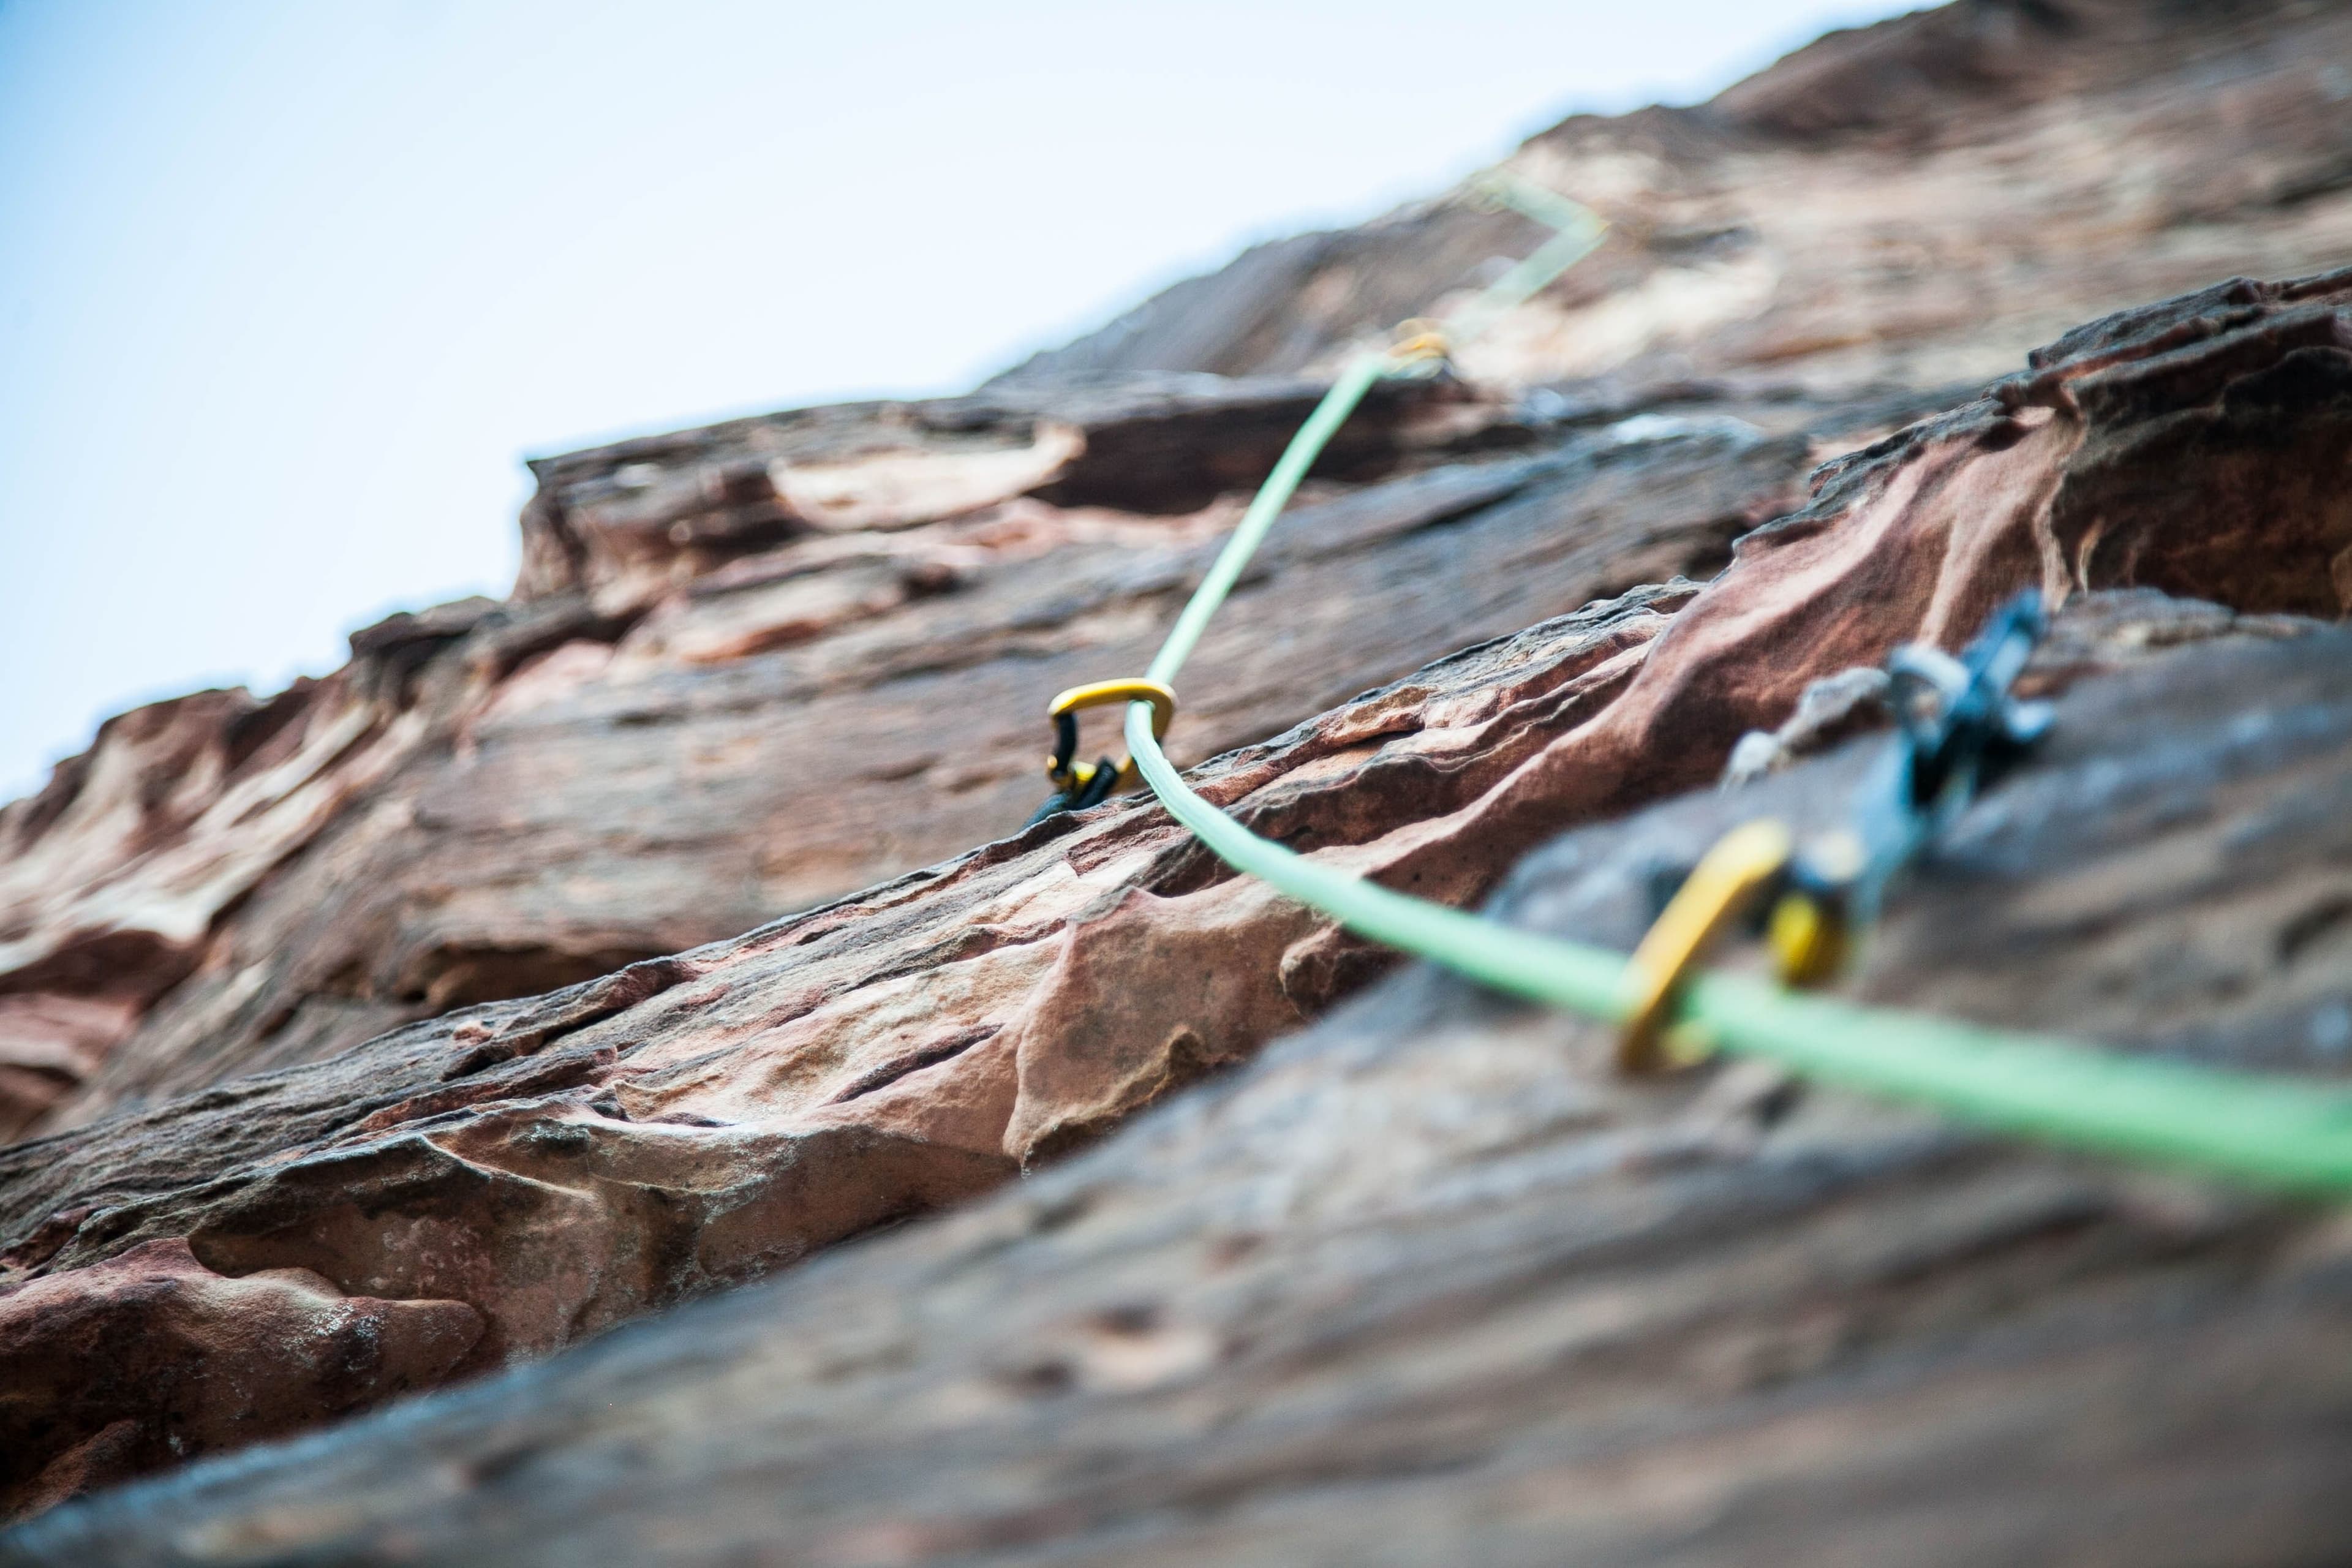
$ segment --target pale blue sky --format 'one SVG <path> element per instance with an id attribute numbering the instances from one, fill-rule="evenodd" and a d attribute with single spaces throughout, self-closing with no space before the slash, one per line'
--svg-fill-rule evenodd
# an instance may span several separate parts
<path id="1" fill-rule="evenodd" d="M 846 5 L 391 0 L 0 0 L 0 800 L 32 787 L 110 711 L 208 684 L 276 685 L 341 663 L 343 633 L 392 609 L 507 587 L 526 454 L 840 395 L 953 391 L 1260 238 L 1363 217 L 1458 178 L 1569 110 L 1696 100 L 1825 28 L 1908 8 L 1864 0 L 1689 0 L 1417 5 L 1348 0 Z"/>

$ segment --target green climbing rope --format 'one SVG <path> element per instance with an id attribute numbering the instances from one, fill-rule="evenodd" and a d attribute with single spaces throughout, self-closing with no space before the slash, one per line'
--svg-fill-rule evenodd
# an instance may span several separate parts
<path id="1" fill-rule="evenodd" d="M 2208 1171 L 2292 1191 L 2352 1192 L 2352 1094 L 2335 1087 L 2148 1059 L 2053 1038 L 1854 1005 L 1732 975 L 1701 974 L 1684 991 L 1675 1029 L 1685 1045 L 1766 1058 L 1816 1079 L 1915 1101 L 1989 1129 Z M 1148 701 L 1127 706 L 1124 736 L 1142 778 L 1171 814 L 1225 862 L 1334 919 L 1352 931 L 1438 963 L 1501 992 L 1615 1022 L 1633 1005 L 1634 981 L 1622 954 L 1510 928 L 1334 870 L 1255 835 L 1190 790 L 1160 747 Z M 1169 686 L 1323 447 L 1381 377 L 1412 368 L 1388 352 L 1353 360 L 1299 430 L 1181 614 L 1149 669 L 1149 679 Z M 1456 343 L 1529 296 L 1598 242 L 1601 226 L 1586 211 L 1552 194 L 1503 178 L 1489 193 L 1561 232 L 1499 281 L 1445 330 Z"/>

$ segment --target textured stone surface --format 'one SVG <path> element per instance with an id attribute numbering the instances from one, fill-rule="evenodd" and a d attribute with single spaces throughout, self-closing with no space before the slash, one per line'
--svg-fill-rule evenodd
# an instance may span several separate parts
<path id="1" fill-rule="evenodd" d="M 12 1510 L 37 1509 L 68 1495 L 202 1453 L 271 1437 L 403 1391 L 439 1384 L 476 1345 L 484 1331 L 481 1315 L 457 1300 L 352 1298 L 308 1268 L 260 1268 L 226 1278 L 198 1262 L 184 1239 L 147 1242 L 79 1275 L 34 1282 L 0 1299 L 0 1491 Z"/>
<path id="2" fill-rule="evenodd" d="M 1526 143 L 1511 166 L 1587 202 L 1615 225 L 1607 243 L 1466 359 L 1478 379 L 1558 384 L 1560 412 L 1580 416 L 1639 403 L 1986 381 L 2074 324 L 2239 272 L 2279 277 L 2339 263 L 2352 251 L 2352 20 L 2343 5 L 2286 0 L 1966 0 L 1866 28 L 1830 35 L 1701 106 L 1569 120 Z M 1476 209 L 1457 191 L 1348 231 L 1301 236 L 1255 248 L 1222 272 L 1179 284 L 1105 329 L 1010 373 L 1012 383 L 1090 369 L 1293 374 L 1331 365 L 1343 344 L 1463 289 L 1526 245 L 1526 224 Z"/>
<path id="3" fill-rule="evenodd" d="M 399 616 L 356 637 L 350 668 L 267 700 L 213 691 L 122 716 L 40 796 L 0 811 L 0 1132 L 57 1127 L 254 1070 L 318 1060 L 388 1028 L 471 1003 L 527 995 L 741 931 L 993 839 L 1034 805 L 1037 708 L 1060 685 L 1140 665 L 1184 584 L 1348 342 L 1454 300 L 1538 238 L 1530 225 L 1443 197 L 1357 230 L 1271 246 L 967 398 L 800 410 L 541 461 L 517 595 Z M 1572 522 L 1496 503 L 1459 529 L 1404 493 L 1358 533 L 1244 596 L 1198 664 L 1175 744 L 1186 763 L 1261 739 L 1441 654 L 1645 581 L 1713 573 L 1731 533 L 1786 506 L 1807 463 L 1958 401 L 2076 321 L 2235 273 L 2292 277 L 2352 256 L 2352 100 L 2342 6 L 1985 0 L 1825 39 L 1697 109 L 1570 121 L 1530 142 L 1515 164 L 1599 205 L 1617 225 L 1604 248 L 1468 354 L 1473 392 L 1391 390 L 1349 427 L 1318 483 L 1327 500 L 1473 456 L 1554 451 L 1625 417 L 1679 416 L 1786 443 L 1717 461 L 1622 468 Z M 1595 552 L 1569 531 L 1631 510 L 1625 532 Z"/>
<path id="4" fill-rule="evenodd" d="M 352 1295 L 458 1305 L 483 1325 L 452 1376 L 518 1361 L 988 1186 L 1088 1142 L 1211 1068 L 1243 1060 L 1365 979 L 1380 960 L 1255 882 L 1226 876 L 1149 801 L 1128 800 L 1052 822 L 836 904 L 538 999 L 459 1009 L 319 1063 L 252 1077 L 0 1152 L 1 1288 L 107 1297 L 110 1261 L 140 1246 L 175 1240 L 225 1281 L 263 1270 L 304 1269 Z M 2084 330 L 1988 395 L 1824 468 L 1811 504 L 1748 534 L 1714 582 L 1645 587 L 1461 653 L 1198 770 L 1199 787 L 1267 835 L 1393 885 L 1458 902 L 1481 896 L 1516 858 L 1559 831 L 1716 778 L 1738 735 L 1784 719 L 1810 685 L 1916 637 L 1957 646 L 2000 599 L 2037 583 L 2056 602 L 2087 591 L 2137 590 L 2069 624 L 2042 679 L 2062 684 L 2158 642 L 2288 636 L 2343 612 L 2333 565 L 2352 544 L 2347 331 L 2352 279 L 2236 284 Z M 1520 479 L 1496 511 L 1527 509 L 1597 551 L 1646 548 L 1646 533 L 1563 529 L 1561 513 L 1674 468 L 1703 485 L 1726 456 L 1769 446 L 1705 432 L 1650 442 L 1612 479 L 1616 446 L 1499 461 Z M 1494 469 L 1456 468 L 1365 491 L 1297 520 L 1274 570 L 1400 515 L 1398 495 L 1492 493 Z M 188 1378 L 237 1381 L 254 1347 L 231 1340 L 185 1346 Z M 1459 521 L 1433 546 L 1460 552 Z"/>
<path id="5" fill-rule="evenodd" d="M 46 795 L 8 809 L 0 895 L 14 899 L 16 1005 L 84 1009 L 63 1026 L 2 1011 L 22 1078 L 46 1070 L 48 1098 L 89 1075 L 49 1126 L 248 1070 L 320 1059 L 394 1025 L 473 1002 L 530 994 L 726 935 L 1014 831 L 1042 797 L 1043 703 L 1056 689 L 1141 665 L 1237 508 L 1220 489 L 1265 466 L 1310 404 L 1313 387 L 1155 384 L 1154 393 L 1073 395 L 1072 418 L 1183 513 L 1110 510 L 1081 460 L 1045 491 L 932 522 L 875 515 L 730 554 L 701 544 L 615 544 L 614 476 L 674 459 L 688 476 L 769 440 L 856 451 L 869 439 L 967 441 L 992 405 L 965 402 L 788 416 L 696 434 L 680 458 L 654 442 L 551 464 L 526 525 L 535 539 L 584 540 L 574 579 L 533 566 L 516 602 L 448 606 L 362 632 L 349 669 L 260 707 L 239 693 L 211 693 L 121 719 Z M 1732 538 L 1801 495 L 1806 441 L 1745 429 L 1634 444 L 1516 424 L 1508 405 L 1443 386 L 1387 391 L 1311 511 L 1298 518 L 1203 654 L 1178 745 L 1187 760 L 1268 734 L 1474 637 L 1514 630 L 1637 583 L 1719 566 Z M 900 501 L 922 460 L 886 454 Z"/>
<path id="6" fill-rule="evenodd" d="M 0 1152 L 0 1504 L 16 1510 L 452 1381 L 499 1373 L 655 1313 L 608 1345 L 15 1537 L 35 1561 L 162 1554 L 895 1562 L 1065 1552 L 1075 1560 L 1850 1560 L 2330 1561 L 2346 1420 L 2339 1219 L 1987 1144 L 1738 1067 L 1666 1085 L 1609 1082 L 1591 1033 L 1410 975 L 1260 1058 L 1392 963 L 1213 863 L 1150 803 L 1129 799 L 1024 830 L 1052 690 L 1137 668 L 1357 329 L 1442 300 L 1525 226 L 1443 202 L 1349 237 L 1262 253 L 971 397 L 795 411 L 540 462 L 516 594 L 400 615 L 354 635 L 350 666 L 270 700 L 212 691 L 124 714 L 39 795 L 0 810 L 0 1124 L 46 1133 Z M 1294 848 L 1447 901 L 1505 895 L 1513 917 L 1626 943 L 1658 882 L 1738 813 L 1834 811 L 1867 669 L 1906 638 L 1954 645 L 2021 586 L 2064 607 L 2030 683 L 2073 696 L 2053 752 L 1980 809 L 1881 936 L 1859 985 L 1885 998 L 2238 1062 L 2326 1071 L 2350 1050 L 2342 633 L 2352 601 L 2352 275 L 2212 285 L 2021 348 L 2099 307 L 2256 263 L 2285 275 L 2346 250 L 2334 7 L 1978 5 L 1830 39 L 1699 110 L 1573 122 L 1530 143 L 1521 165 L 1609 209 L 1620 238 L 1444 382 L 1383 388 L 1330 456 L 1186 674 L 1174 749 L 1204 793 Z M 960 1203 L 977 1205 L 724 1306 L 681 1305 Z M 1882 241 L 1927 259 L 1872 270 Z"/>
<path id="7" fill-rule="evenodd" d="M 1801 1087 L 1755 1063 L 1646 1081 L 1614 1077 L 1606 1032 L 1412 969 L 1078 1160 L 964 1213 L 615 1334 L 593 1347 L 324 1436 L 59 1510 L 0 1540 L 5 1562 L 962 1563 L 2323 1563 L 2352 1552 L 2352 1232 L 2339 1209 L 2269 1203 L 2172 1178 L 1977 1140 L 1923 1117 Z M 2352 633 L 2239 639 L 2138 655 L 2139 668 L 2075 685 L 2042 753 L 1968 816 L 1898 899 L 1857 981 L 1875 999 L 2302 1072 L 2344 1072 L 2352 1038 Z M 1567 836 L 1523 865 L 1496 905 L 1502 919 L 1619 944 L 1642 928 L 1652 876 L 1751 812 L 1830 821 L 1864 758 L 1847 749 L 1729 795 L 1707 793 Z M 2145 597 L 2122 624 L 2161 624 Z"/>

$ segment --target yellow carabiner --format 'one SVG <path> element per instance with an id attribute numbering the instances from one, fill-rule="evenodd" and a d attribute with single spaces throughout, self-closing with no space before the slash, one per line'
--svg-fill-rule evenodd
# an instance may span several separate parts
<path id="1" fill-rule="evenodd" d="M 1860 840 L 1850 828 L 1839 828 L 1809 843 L 1797 867 L 1792 886 L 1776 903 L 1768 919 L 1765 934 L 1782 984 L 1798 988 L 1820 986 L 1834 977 L 1849 959 L 1853 943 L 1848 900 L 1843 894 L 1864 869 L 1866 853 Z"/>
<path id="2" fill-rule="evenodd" d="M 1400 369 L 1427 362 L 1444 362 L 1451 349 L 1443 323 L 1429 318 L 1412 318 L 1397 326 L 1389 355 L 1390 363 Z"/>
<path id="3" fill-rule="evenodd" d="M 1793 855 L 1793 837 L 1785 825 L 1768 819 L 1747 823 L 1725 835 L 1701 859 L 1640 942 L 1628 963 L 1628 983 L 1634 988 L 1633 1000 L 1621 1027 L 1617 1059 L 1621 1070 L 1637 1073 L 1655 1070 L 1668 1060 L 1666 1035 L 1682 985 L 1722 933 L 1748 911 L 1759 896 L 1780 877 Z"/>
<path id="4" fill-rule="evenodd" d="M 1076 761 L 1078 739 L 1076 714 L 1085 709 L 1139 700 L 1150 702 L 1152 710 L 1152 731 L 1155 738 L 1164 737 L 1175 714 L 1176 698 L 1171 689 L 1161 683 L 1138 678 L 1095 682 L 1068 689 L 1055 695 L 1048 705 L 1048 716 L 1056 728 L 1055 752 L 1047 760 L 1046 773 L 1057 788 L 1066 790 L 1091 783 L 1096 771 L 1093 765 Z M 1122 787 L 1133 780 L 1133 759 L 1123 757 L 1117 766 L 1117 778 L 1111 788 Z"/>

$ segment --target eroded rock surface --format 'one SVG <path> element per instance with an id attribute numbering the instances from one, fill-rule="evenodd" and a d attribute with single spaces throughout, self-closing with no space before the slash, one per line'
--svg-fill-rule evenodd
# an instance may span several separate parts
<path id="1" fill-rule="evenodd" d="M 1616 1077 L 1608 1032 L 1413 968 L 1115 1139 L 971 1210 L 623 1331 L 549 1363 L 286 1447 L 69 1506 L 0 1539 L 5 1562 L 910 1563 L 2320 1563 L 2352 1552 L 2352 1233 L 2342 1214 L 1969 1136 L 1931 1118 L 1808 1088 L 1754 1062 L 1650 1080 Z M 2343 1074 L 2352 1051 L 2352 632 L 2269 633 L 2158 650 L 2127 631 L 2109 643 L 2129 669 L 2076 682 L 2042 751 L 1961 821 L 1897 898 L 1856 982 L 1875 1000 L 2304 1074 Z M 1644 925 L 1653 878 L 1753 813 L 1827 826 L 1867 759 L 1853 746 L 1729 795 L 1709 791 L 1559 838 L 1519 868 L 1494 907 L 1498 919 L 1622 946 Z M 2145 594 L 2096 621 L 2115 628 L 2179 622 Z"/>
<path id="2" fill-rule="evenodd" d="M 2280 277 L 2341 262 L 2352 247 L 2352 20 L 2342 5 L 2266 0 L 2201 5 L 2151 0 L 1966 0 L 1819 40 L 1702 105 L 1608 118 L 1575 116 L 1526 143 L 1510 166 L 1588 203 L 1614 225 L 1605 245 L 1466 357 L 1477 379 L 1556 384 L 1549 404 L 1560 417 L 1593 418 L 1635 404 L 1780 396 L 1880 383 L 1914 387 L 1986 381 L 2074 324 L 2241 272 Z M 1300 236 L 1255 248 L 1219 273 L 1181 283 L 1106 328 L 1007 374 L 1005 385 L 1089 369 L 1289 374 L 1330 366 L 1346 343 L 1472 286 L 1525 247 L 1525 224 L 1482 209 L 1458 190 L 1352 230 Z"/>
<path id="3" fill-rule="evenodd" d="M 482 1317 L 460 1300 L 352 1297 L 306 1268 L 258 1268 L 226 1277 L 196 1260 L 184 1238 L 146 1242 L 78 1275 L 34 1281 L 0 1298 L 0 1482 L 16 1508 L 34 1508 L 197 1454 L 241 1447 L 401 1393 L 444 1383 L 482 1338 Z"/>
<path id="4" fill-rule="evenodd" d="M 1261 1058 L 1393 963 L 1213 862 L 1150 803 L 1129 799 L 1028 828 L 1048 694 L 1138 668 L 1339 353 L 1398 316 L 1437 309 L 1533 236 L 1449 197 L 1357 231 L 1271 247 L 968 397 L 799 410 L 541 461 L 516 592 L 398 616 L 354 635 L 349 666 L 270 699 L 207 691 L 120 717 L 39 795 L 0 810 L 0 1131 L 47 1133 L 0 1151 L 0 1506 L 16 1510 L 542 1357 L 657 1311 L 657 1323 L 323 1440 L 66 1513 L 0 1547 L 31 1558 L 742 1560 L 2328 1560 L 2341 1553 L 2345 1241 L 2339 1218 L 1985 1143 L 1738 1066 L 1664 1085 L 1611 1081 L 1592 1032 L 1413 973 Z M 1698 110 L 1569 121 L 1514 162 L 1612 217 L 1612 240 L 1440 382 L 1382 387 L 1344 435 L 1187 671 L 1173 749 L 1204 794 L 1297 849 L 1435 899 L 1502 898 L 1508 915 L 1623 945 L 1660 877 L 1743 813 L 1835 809 L 1873 668 L 1901 640 L 1954 645 L 2021 586 L 2062 609 L 2029 682 L 2071 697 L 2052 753 L 1978 811 L 1881 936 L 1860 986 L 1889 1000 L 2294 1071 L 2334 1071 L 2351 1047 L 2342 617 L 2352 608 L 2352 274 L 2287 279 L 2352 253 L 2352 112 L 2342 7 L 1979 2 L 1829 38 Z M 976 1205 L 718 1305 L 680 1306 L 950 1205 Z"/>
<path id="5" fill-rule="evenodd" d="M 847 900 L 535 1000 L 480 1005 L 387 1034 L 329 1060 L 257 1075 L 0 1152 L 6 1289 L 103 1300 L 112 1259 L 171 1242 L 222 1279 L 301 1269 L 351 1296 L 463 1304 L 482 1325 L 449 1376 L 528 1357 L 992 1185 L 1089 1142 L 1212 1068 L 1244 1060 L 1376 972 L 1380 959 L 1252 880 L 1229 877 L 1149 801 L 1125 800 L 1050 822 Z M 1824 467 L 1811 503 L 1745 535 L 1719 576 L 1640 588 L 1466 650 L 1195 770 L 1197 786 L 1269 836 L 1395 886 L 1457 902 L 1481 897 L 1518 857 L 1560 832 L 1715 780 L 1739 735 L 1780 724 L 1814 679 L 1878 660 L 1899 640 L 1964 641 L 1991 607 L 2024 585 L 2085 601 L 2038 678 L 2056 687 L 2172 642 L 2299 639 L 2346 610 L 2338 563 L 2352 548 L 2352 277 L 2273 286 L 2240 282 L 2084 328 L 1989 395 Z M 1633 481 L 1655 495 L 1670 453 L 1706 498 L 1769 442 L 1652 429 L 1644 437 L 1412 475 L 1298 517 L 1270 566 L 1280 583 L 1368 528 L 1417 530 L 1435 563 L 1476 546 L 1479 520 L 1518 513 L 1563 575 L 1622 570 Z M 230 1340 L 187 1347 L 189 1378 L 237 1380 L 253 1347 Z M 66 1451 L 56 1452 L 25 1448 L 26 1474 L 45 1477 Z"/>
<path id="6" fill-rule="evenodd" d="M 1403 316 L 1442 310 L 1540 236 L 1450 195 L 1353 231 L 1271 246 L 969 397 L 797 410 L 541 461 L 516 594 L 396 616 L 355 637 L 349 668 L 268 700 L 207 692 L 122 716 L 38 796 L 0 811 L 0 1134 L 65 1127 L 252 1071 L 320 1060 L 389 1028 L 471 1004 L 526 996 L 738 932 L 995 839 L 1034 805 L 1038 708 L 1061 685 L 1140 667 L 1181 592 L 1343 350 Z M 1322 542 L 1255 581 L 1197 663 L 1175 744 L 1186 763 L 1258 741 L 1443 654 L 1649 581 L 1712 575 L 1734 535 L 1797 502 L 1808 466 L 1959 401 L 2076 321 L 2240 272 L 2289 278 L 2352 256 L 2352 113 L 2342 7 L 2267 3 L 2192 7 L 2096 0 L 1974 0 L 1820 42 L 1696 109 L 1570 121 L 1528 142 L 1515 166 L 1593 203 L 1615 223 L 1609 243 L 1465 360 L 1472 387 L 1386 388 L 1344 434 L 1318 479 Z M 1689 445 L 1612 441 L 1677 420 Z"/>
<path id="7" fill-rule="evenodd" d="M 120 719 L 47 793 L 0 817 L 12 961 L 0 1009 L 16 1119 L 57 1126 L 246 1071 L 320 1059 L 393 1026 L 476 1002 L 531 994 L 741 931 L 1015 831 L 1042 797 L 1043 702 L 1060 687 L 1141 666 L 1238 507 L 1230 488 L 1264 469 L 1319 389 L 1160 381 L 1116 395 L 1098 386 L 1064 405 L 1067 425 L 1133 479 L 1126 491 L 1066 452 L 1054 476 L 982 469 L 1027 491 L 980 499 L 961 443 L 1041 418 L 969 400 L 781 416 L 551 463 L 525 528 L 539 545 L 519 598 L 400 616 L 356 636 L 352 667 L 265 704 L 212 692 Z M 1641 443 L 1536 431 L 1497 401 L 1456 385 L 1389 389 L 1204 653 L 1179 746 L 1192 758 L 1266 735 L 1475 637 L 1507 633 L 1638 583 L 1719 567 L 1733 539 L 1801 495 L 1806 440 L 1736 426 Z M 638 470 L 720 471 L 765 451 L 847 454 L 833 478 L 869 461 L 884 469 L 871 513 L 728 531 Z M 913 493 L 932 460 L 947 468 L 947 500 Z"/>

